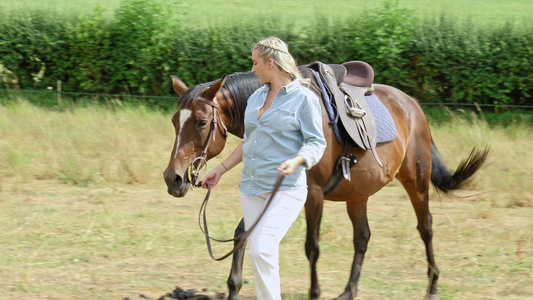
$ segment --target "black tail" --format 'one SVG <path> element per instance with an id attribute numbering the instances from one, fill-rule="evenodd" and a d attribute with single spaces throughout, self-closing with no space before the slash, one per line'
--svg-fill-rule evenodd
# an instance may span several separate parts
<path id="1" fill-rule="evenodd" d="M 464 183 L 484 164 L 488 155 L 489 151 L 488 147 L 481 151 L 476 148 L 473 149 L 467 159 L 463 160 L 452 175 L 442 160 L 432 139 L 431 144 L 432 166 L 431 180 L 435 187 L 444 192 L 447 192 L 461 188 Z"/>

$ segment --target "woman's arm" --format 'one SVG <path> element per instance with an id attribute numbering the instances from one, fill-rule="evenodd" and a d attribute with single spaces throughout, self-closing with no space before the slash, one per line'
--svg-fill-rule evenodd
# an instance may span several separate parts
<path id="1" fill-rule="evenodd" d="M 244 141 L 239 144 L 227 158 L 212 170 L 204 177 L 202 187 L 207 189 L 207 184 L 209 184 L 211 188 L 214 188 L 217 184 L 222 176 L 222 175 L 241 162 L 242 162 L 243 149 Z"/>
<path id="2" fill-rule="evenodd" d="M 304 166 L 306 169 L 310 169 L 319 162 L 327 146 L 323 131 L 322 122 L 321 106 L 317 97 L 313 95 L 311 98 L 304 102 L 298 113 L 298 118 L 300 122 L 301 130 L 303 135 L 304 141 L 303 145 L 297 154 L 304 158 Z"/>
<path id="3" fill-rule="evenodd" d="M 277 169 L 280 174 L 287 176 L 292 174 L 295 169 L 300 165 L 304 165 L 305 168 L 309 169 L 315 165 L 321 158 L 326 147 L 326 141 L 323 134 L 321 108 L 318 100 L 315 95 L 308 99 L 304 99 L 304 101 L 298 112 L 298 117 L 302 134 L 304 139 L 303 144 L 296 156 L 283 162 Z"/>

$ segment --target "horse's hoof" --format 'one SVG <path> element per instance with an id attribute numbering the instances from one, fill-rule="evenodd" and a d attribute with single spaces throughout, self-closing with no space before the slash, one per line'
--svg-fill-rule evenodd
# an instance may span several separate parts
<path id="1" fill-rule="evenodd" d="M 227 300 L 237 300 L 239 299 L 237 294 L 235 293 L 230 292 L 227 298 Z"/>
<path id="2" fill-rule="evenodd" d="M 355 296 L 350 293 L 344 292 L 346 293 L 341 294 L 338 298 L 335 298 L 335 300 L 353 300 L 356 296 L 355 294 Z"/>
<path id="3" fill-rule="evenodd" d="M 430 300 L 440 300 L 440 295 L 437 293 L 433 294 L 426 295 L 426 298 L 423 299 Z"/>
<path id="4" fill-rule="evenodd" d="M 315 290 L 310 290 L 309 295 L 309 299 L 312 300 L 318 300 L 320 296 L 320 289 L 313 289 Z"/>
<path id="5" fill-rule="evenodd" d="M 310 300 L 318 300 L 319 298 L 319 296 L 310 294 L 309 297 Z"/>

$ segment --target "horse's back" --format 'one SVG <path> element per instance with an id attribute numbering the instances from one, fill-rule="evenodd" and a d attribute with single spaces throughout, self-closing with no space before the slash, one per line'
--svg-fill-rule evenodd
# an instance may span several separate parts
<path id="1" fill-rule="evenodd" d="M 417 100 L 404 92 L 394 87 L 381 84 L 374 84 L 374 93 L 389 110 L 394 118 L 404 119 L 409 117 L 412 121 L 416 121 L 418 126 L 418 122 L 426 123 L 426 118 Z"/>

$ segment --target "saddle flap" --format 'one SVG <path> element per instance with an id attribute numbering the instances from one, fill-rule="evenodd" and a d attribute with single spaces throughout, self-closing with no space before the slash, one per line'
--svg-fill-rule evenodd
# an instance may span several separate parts
<path id="1" fill-rule="evenodd" d="M 340 99 L 340 97 L 335 97 L 336 104 L 339 110 L 339 115 L 344 127 L 355 143 L 363 149 L 372 151 L 373 155 L 380 166 L 383 166 L 376 152 L 377 138 L 377 130 L 375 120 L 371 109 L 366 100 L 365 95 L 368 91 L 368 88 L 357 87 L 343 83 L 339 86 L 339 90 L 343 93 L 344 99 Z M 360 117 L 351 115 L 352 111 L 362 116 Z"/>
<path id="2" fill-rule="evenodd" d="M 371 110 L 366 101 L 365 94 L 367 89 L 342 83 L 339 87 L 339 89 L 343 94 L 343 99 L 335 99 L 341 120 L 346 130 L 352 139 L 363 149 L 370 150 L 374 148 L 377 142 L 377 132 L 374 117 Z M 351 115 L 352 111 L 360 114 L 357 116 Z"/>

